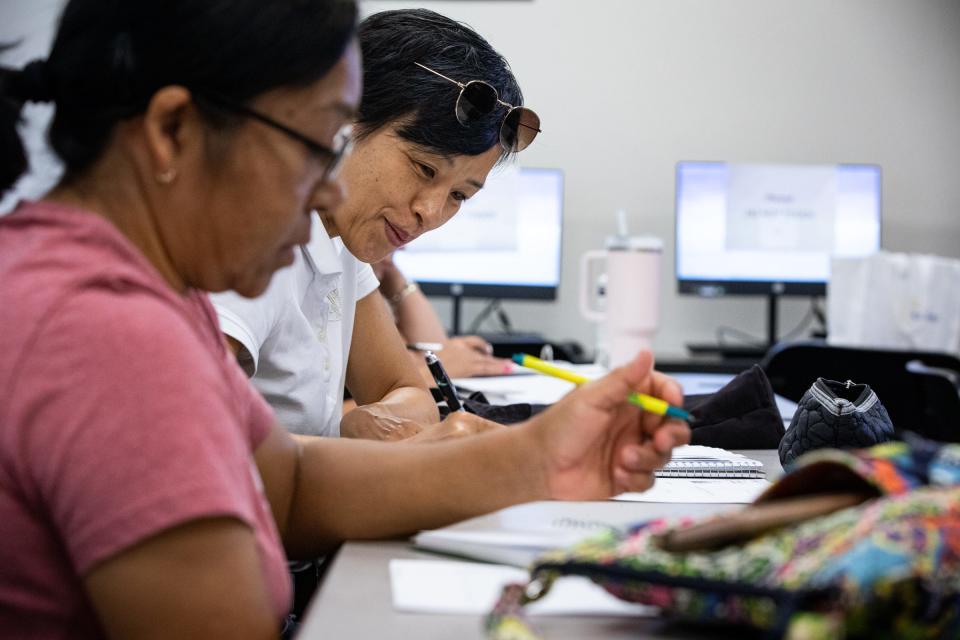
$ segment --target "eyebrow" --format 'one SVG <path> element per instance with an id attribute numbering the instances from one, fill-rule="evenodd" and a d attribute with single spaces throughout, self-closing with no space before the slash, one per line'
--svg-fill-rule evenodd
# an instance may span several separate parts
<path id="1" fill-rule="evenodd" d="M 422 151 L 427 154 L 438 158 L 446 162 L 451 168 L 454 164 L 454 156 L 447 154 L 438 154 L 430 150 L 423 149 Z M 470 185 L 476 188 L 478 191 L 483 189 L 486 183 L 469 178 L 464 181 Z"/>
<path id="2" fill-rule="evenodd" d="M 486 183 L 471 179 L 465 179 L 466 183 L 476 188 L 478 191 L 483 189 Z M 448 165 L 452 167 L 454 164 L 454 160 L 453 156 L 444 154 L 444 155 L 439 156 L 448 163 Z"/>

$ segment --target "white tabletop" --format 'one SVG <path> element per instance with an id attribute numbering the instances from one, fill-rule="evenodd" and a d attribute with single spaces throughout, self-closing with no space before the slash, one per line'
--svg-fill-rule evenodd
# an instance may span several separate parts
<path id="1" fill-rule="evenodd" d="M 458 638 L 481 640 L 484 636 L 481 615 L 443 615 L 400 613 L 393 609 L 389 573 L 389 561 L 396 558 L 433 558 L 438 557 L 413 550 L 408 540 L 372 542 L 348 542 L 340 550 L 308 610 L 299 638 L 306 639 L 350 638 L 355 639 L 412 638 L 421 640 Z M 652 618 L 550 616 L 537 618 L 536 625 L 546 639 L 623 638 L 728 638 L 724 630 L 709 632 L 703 628 L 675 624 Z M 607 501 L 599 502 L 541 503 L 577 519 L 616 520 L 642 520 L 671 515 L 704 515 L 742 507 L 743 505 L 627 503 Z M 764 463 L 768 479 L 773 480 L 782 473 L 776 450 L 757 450 L 740 452 Z M 500 521 L 498 512 L 462 523 L 463 527 L 489 528 Z"/>

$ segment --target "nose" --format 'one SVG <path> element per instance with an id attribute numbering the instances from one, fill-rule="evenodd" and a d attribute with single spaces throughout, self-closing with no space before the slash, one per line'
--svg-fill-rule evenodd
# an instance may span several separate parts
<path id="1" fill-rule="evenodd" d="M 423 233 L 437 228 L 446 222 L 445 206 L 447 201 L 447 191 L 443 189 L 422 189 L 416 193 L 411 208 L 417 219 L 418 232 Z"/>
<path id="2" fill-rule="evenodd" d="M 315 190 L 311 199 L 311 208 L 320 211 L 330 211 L 335 209 L 341 205 L 347 196 L 347 192 L 346 185 L 343 179 L 338 175 L 321 183 Z"/>

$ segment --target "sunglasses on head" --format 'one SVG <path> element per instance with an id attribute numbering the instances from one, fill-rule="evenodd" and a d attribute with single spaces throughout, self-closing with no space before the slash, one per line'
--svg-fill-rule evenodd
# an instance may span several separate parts
<path id="1" fill-rule="evenodd" d="M 502 147 L 509 152 L 521 151 L 530 145 L 541 131 L 539 115 L 527 108 L 515 106 L 503 101 L 494 87 L 482 80 L 471 80 L 465 84 L 450 78 L 416 61 L 417 66 L 459 87 L 460 91 L 455 106 L 455 114 L 458 121 L 465 126 L 471 122 L 490 113 L 499 105 L 506 106 L 508 110 L 501 124 L 499 138 Z"/>

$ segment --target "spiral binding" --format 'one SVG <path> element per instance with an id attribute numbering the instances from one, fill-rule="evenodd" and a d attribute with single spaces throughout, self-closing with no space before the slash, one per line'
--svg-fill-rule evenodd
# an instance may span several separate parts
<path id="1" fill-rule="evenodd" d="M 680 459 L 671 461 L 662 469 L 655 472 L 656 477 L 709 478 L 766 478 L 762 462 L 747 458 L 740 460 L 712 459 Z"/>

